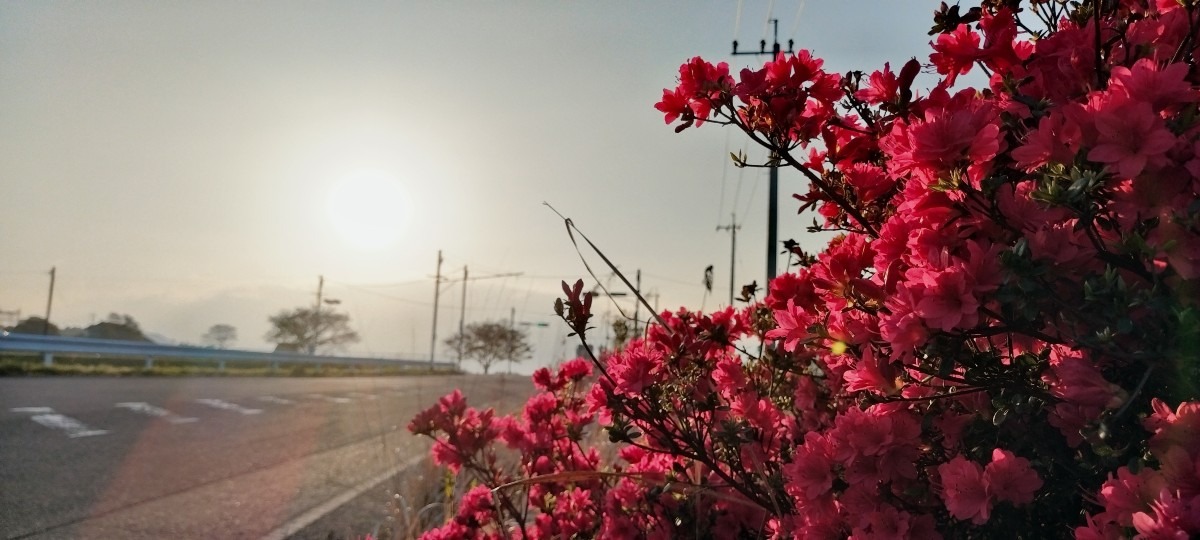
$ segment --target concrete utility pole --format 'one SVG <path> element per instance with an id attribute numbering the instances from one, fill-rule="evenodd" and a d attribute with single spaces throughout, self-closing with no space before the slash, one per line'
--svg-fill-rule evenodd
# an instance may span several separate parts
<path id="1" fill-rule="evenodd" d="M 639 334 L 639 327 L 638 325 L 641 301 L 635 302 L 634 324 L 632 336 L 636 338 Z M 641 272 L 639 267 L 636 272 L 636 293 L 641 295 Z"/>
<path id="2" fill-rule="evenodd" d="M 776 276 L 777 225 L 778 217 L 778 168 L 777 164 L 778 156 L 772 151 L 769 168 L 768 244 L 767 255 L 767 266 L 768 282 Z M 760 51 L 738 51 L 738 43 L 735 39 L 732 44 L 732 55 L 761 55 L 770 54 L 772 60 L 776 59 L 781 51 L 781 46 L 778 40 L 778 19 L 773 18 L 768 21 L 774 26 L 774 41 L 771 51 L 767 52 L 765 39 L 760 41 Z M 788 53 L 793 53 L 793 41 L 788 39 Z"/>
<path id="3" fill-rule="evenodd" d="M 441 250 L 439 250 L 437 260 L 437 271 L 435 279 L 435 295 L 434 300 L 431 345 L 430 360 L 430 369 L 432 370 L 434 366 L 437 337 L 438 311 L 439 300 L 441 280 L 441 276 L 440 272 L 443 259 Z"/>
<path id="4" fill-rule="evenodd" d="M 43 335 L 48 335 L 48 331 L 49 329 L 53 295 L 56 277 L 56 267 L 52 267 L 49 273 L 50 275 L 50 280 L 46 314 L 43 327 Z"/>
<path id="5" fill-rule="evenodd" d="M 316 301 L 313 316 L 313 331 L 314 335 L 313 340 L 308 347 L 308 354 L 314 354 L 319 338 L 321 331 L 321 324 L 320 313 L 322 302 L 323 286 L 324 280 L 323 275 L 319 275 L 318 287 L 316 293 Z"/>
<path id="6" fill-rule="evenodd" d="M 435 279 L 434 316 L 431 344 L 431 369 L 434 362 L 435 351 L 437 343 L 437 324 L 438 308 L 440 300 L 440 285 L 445 284 L 451 284 L 459 281 L 450 279 L 442 280 L 441 275 L 442 253 L 439 249 L 437 271 Z M 461 303 L 459 327 L 459 337 L 463 335 L 465 328 L 465 311 L 467 291 L 467 282 L 476 280 L 522 276 L 521 272 L 469 277 L 468 267 L 464 264 L 462 281 L 463 285 Z M 462 359 L 462 344 L 460 340 L 457 349 L 457 361 L 460 367 Z"/>
<path id="7" fill-rule="evenodd" d="M 737 230 L 742 227 L 736 223 L 736 213 L 731 214 L 731 222 L 729 225 L 716 227 L 717 231 L 727 230 L 731 232 L 731 256 L 730 277 L 729 300 L 729 306 L 733 305 L 735 282 L 735 274 L 736 240 Z"/>
<path id="8" fill-rule="evenodd" d="M 457 362 L 460 368 L 461 366 L 463 353 L 462 349 L 464 332 L 466 297 L 467 293 L 468 269 L 465 264 L 463 268 L 461 304 L 460 305 L 459 338 L 457 345 Z"/>
<path id="9" fill-rule="evenodd" d="M 512 307 L 510 313 L 510 325 L 509 330 L 511 331 L 515 329 L 515 307 Z M 510 375 L 512 374 L 512 367 L 513 361 L 511 357 L 508 360 L 508 367 L 507 374 Z"/>

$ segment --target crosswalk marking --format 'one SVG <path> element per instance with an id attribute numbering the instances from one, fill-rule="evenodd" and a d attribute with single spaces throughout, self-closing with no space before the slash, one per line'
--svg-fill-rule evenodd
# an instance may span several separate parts
<path id="1" fill-rule="evenodd" d="M 273 403 L 277 404 L 286 405 L 294 404 L 295 402 L 291 400 L 274 396 L 268 395 L 266 396 L 260 396 L 258 399 L 265 402 Z"/>
<path id="2" fill-rule="evenodd" d="M 155 417 L 162 418 L 173 424 L 179 424 L 196 422 L 199 418 L 189 417 L 181 417 L 165 409 L 148 404 L 144 402 L 123 402 L 115 404 L 116 408 L 123 408 L 138 413 Z"/>
<path id="3" fill-rule="evenodd" d="M 350 403 L 352 400 L 348 398 L 342 397 L 327 396 L 322 394 L 308 394 L 307 396 L 313 399 L 320 400 L 341 404 Z"/>
<path id="4" fill-rule="evenodd" d="M 247 408 L 237 404 L 214 398 L 201 398 L 194 401 L 217 409 L 233 411 L 245 415 L 250 415 L 259 414 L 264 412 L 260 409 Z"/>
<path id="5" fill-rule="evenodd" d="M 107 434 L 109 430 L 92 429 L 75 419 L 56 413 L 49 407 L 19 407 L 10 409 L 12 412 L 32 414 L 31 420 L 43 426 L 64 431 L 69 438 L 77 438 L 95 436 Z"/>

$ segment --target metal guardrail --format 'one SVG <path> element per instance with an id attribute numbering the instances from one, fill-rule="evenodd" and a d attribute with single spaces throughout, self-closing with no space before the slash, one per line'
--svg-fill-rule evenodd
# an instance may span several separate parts
<path id="1" fill-rule="evenodd" d="M 214 361 L 223 371 L 226 362 L 269 362 L 274 368 L 283 363 L 392 366 L 449 370 L 455 368 L 455 364 L 443 362 L 432 363 L 427 360 L 394 359 L 361 357 L 312 355 L 284 352 L 265 352 L 185 346 L 164 345 L 148 342 L 33 335 L 0 332 L 0 352 L 16 352 L 41 354 L 44 365 L 52 365 L 56 354 L 100 358 L 144 358 L 147 368 L 152 367 L 155 359 L 169 358 Z"/>

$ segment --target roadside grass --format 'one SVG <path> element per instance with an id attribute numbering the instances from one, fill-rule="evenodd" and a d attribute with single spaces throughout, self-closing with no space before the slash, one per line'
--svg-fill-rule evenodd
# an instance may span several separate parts
<path id="1" fill-rule="evenodd" d="M 163 376 L 260 377 L 267 376 L 292 377 L 414 376 L 452 373 L 447 371 L 430 370 L 426 368 L 375 366 L 293 364 L 282 364 L 274 370 L 269 362 L 228 362 L 224 370 L 211 360 L 157 359 L 147 369 L 144 358 L 99 358 L 84 356 L 55 355 L 53 365 L 46 366 L 39 355 L 0 354 L 0 377 L 29 376 Z"/>
<path id="2" fill-rule="evenodd" d="M 373 532 L 376 539 L 383 540 L 412 540 L 418 538 L 423 532 L 445 523 L 448 507 L 452 509 L 454 501 L 461 497 L 462 486 L 466 484 L 449 475 L 444 469 L 433 464 L 428 455 L 420 464 L 399 476 L 392 486 L 392 496 L 387 507 L 389 514 L 387 523 Z"/>

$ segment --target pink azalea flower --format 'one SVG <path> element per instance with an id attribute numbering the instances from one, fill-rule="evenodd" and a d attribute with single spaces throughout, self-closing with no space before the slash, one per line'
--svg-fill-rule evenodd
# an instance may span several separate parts
<path id="1" fill-rule="evenodd" d="M 990 491 L 998 500 L 1010 502 L 1018 506 L 1032 502 L 1037 491 L 1043 486 L 1043 482 L 1039 475 L 1031 468 L 1027 459 L 1016 456 L 1011 452 L 997 448 L 993 450 L 992 461 L 985 467 L 983 479 Z"/>
<path id="2" fill-rule="evenodd" d="M 1134 513 L 1132 521 L 1133 526 L 1140 534 L 1138 538 L 1148 540 L 1178 540 L 1193 539 L 1200 535 L 1200 496 L 1188 498 L 1181 498 L 1165 490 L 1151 505 L 1152 514 L 1148 512 Z"/>
<path id="3" fill-rule="evenodd" d="M 954 517 L 961 520 L 968 520 L 977 525 L 985 524 L 990 517 L 992 500 L 983 476 L 984 468 L 977 463 L 956 455 L 951 461 L 941 464 L 937 468 L 942 487 L 942 495 L 947 508 Z"/>
<path id="4" fill-rule="evenodd" d="M 864 203 L 871 203 L 892 189 L 895 185 L 895 181 L 888 177 L 883 169 L 875 165 L 866 163 L 856 163 L 842 171 L 847 183 L 854 187 L 858 195 L 858 199 Z"/>
<path id="5" fill-rule="evenodd" d="M 926 269 L 912 269 L 908 274 L 912 278 L 920 279 L 926 286 L 924 292 L 914 311 L 923 318 L 930 327 L 945 331 L 974 326 L 978 320 L 979 301 L 975 297 L 972 284 L 968 282 L 966 274 L 961 267 L 952 267 L 943 272 L 933 272 Z"/>
<path id="6" fill-rule="evenodd" d="M 930 56 L 930 60 L 937 68 L 939 74 L 946 75 L 945 81 L 947 86 L 952 86 L 957 76 L 969 72 L 975 62 L 980 56 L 980 36 L 974 32 L 965 24 L 960 24 L 953 32 L 939 35 L 935 43 L 931 43 L 935 51 Z"/>
<path id="7" fill-rule="evenodd" d="M 811 321 L 811 316 L 802 308 L 797 306 L 793 299 L 788 299 L 786 309 L 774 312 L 778 327 L 767 332 L 766 337 L 770 339 L 783 339 L 785 351 L 790 352 L 795 351 L 800 342 L 811 337 L 808 327 Z"/>
<path id="8" fill-rule="evenodd" d="M 564 363 L 560 366 L 559 371 L 560 377 L 566 380 L 574 381 L 578 381 L 592 374 L 592 366 L 590 362 L 583 358 L 577 358 Z"/>
<path id="9" fill-rule="evenodd" d="M 1141 58 L 1130 69 L 1119 65 L 1112 69 L 1110 77 L 1110 90 L 1123 92 L 1134 100 L 1150 104 L 1153 111 L 1160 111 L 1172 105 L 1189 103 L 1200 100 L 1200 96 L 1192 85 L 1186 81 L 1188 66 L 1182 63 L 1174 63 L 1160 69 L 1155 62 L 1147 58 Z"/>
<path id="10" fill-rule="evenodd" d="M 1155 456 L 1161 459 L 1166 456 L 1168 448 L 1176 446 L 1199 453 L 1200 445 L 1200 402 L 1182 402 L 1174 412 L 1169 406 L 1157 398 L 1153 398 L 1152 403 L 1154 413 L 1144 421 L 1144 426 L 1154 433 L 1149 442 L 1151 451 Z"/>
<path id="11" fill-rule="evenodd" d="M 875 353 L 873 347 L 867 346 L 864 351 L 861 358 L 854 365 L 854 369 L 847 371 L 844 375 L 847 391 L 852 392 L 867 390 L 876 392 L 882 395 L 896 395 L 902 385 L 897 378 L 898 374 L 888 359 Z"/>
<path id="12" fill-rule="evenodd" d="M 852 407 L 844 414 L 838 418 L 837 431 L 839 437 L 849 443 L 850 447 L 860 455 L 869 456 L 876 456 L 882 454 L 893 441 L 896 434 L 893 429 L 893 423 L 891 415 L 885 413 L 876 406 L 864 411 Z"/>
<path id="13" fill-rule="evenodd" d="M 1164 485 L 1163 477 L 1156 471 L 1146 468 L 1134 474 L 1126 467 L 1121 467 L 1116 472 L 1115 477 L 1110 474 L 1110 478 L 1104 483 L 1099 491 L 1099 499 L 1105 509 L 1105 517 L 1125 527 L 1131 526 L 1133 514 L 1147 509 Z"/>
<path id="14" fill-rule="evenodd" d="M 1133 178 L 1152 165 L 1174 146 L 1176 139 L 1146 102 L 1134 101 L 1102 108 L 1096 113 L 1095 126 L 1098 134 L 1096 146 L 1089 151 L 1086 159 L 1111 165 L 1115 173 L 1124 178 Z"/>
<path id="15" fill-rule="evenodd" d="M 1049 163 L 1069 163 L 1073 161 L 1075 153 L 1079 150 L 1082 140 L 1082 133 L 1079 126 L 1070 121 L 1062 114 L 1056 111 L 1041 119 L 1036 129 L 1029 132 L 1023 145 L 1013 150 L 1011 154 L 1019 166 L 1027 171 L 1033 171 Z"/>
<path id="16" fill-rule="evenodd" d="M 895 73 L 891 71 L 889 63 L 885 63 L 883 70 L 873 72 L 868 79 L 869 87 L 858 90 L 855 94 L 856 98 L 872 104 L 876 104 L 892 102 L 898 100 L 899 82 Z"/>
<path id="17" fill-rule="evenodd" d="M 817 498 L 831 489 L 834 478 L 833 464 L 829 457 L 823 440 L 814 432 L 805 437 L 806 443 L 796 448 L 792 462 L 784 466 L 784 472 L 788 482 L 787 487 L 788 492 L 794 496 L 810 500 Z"/>

